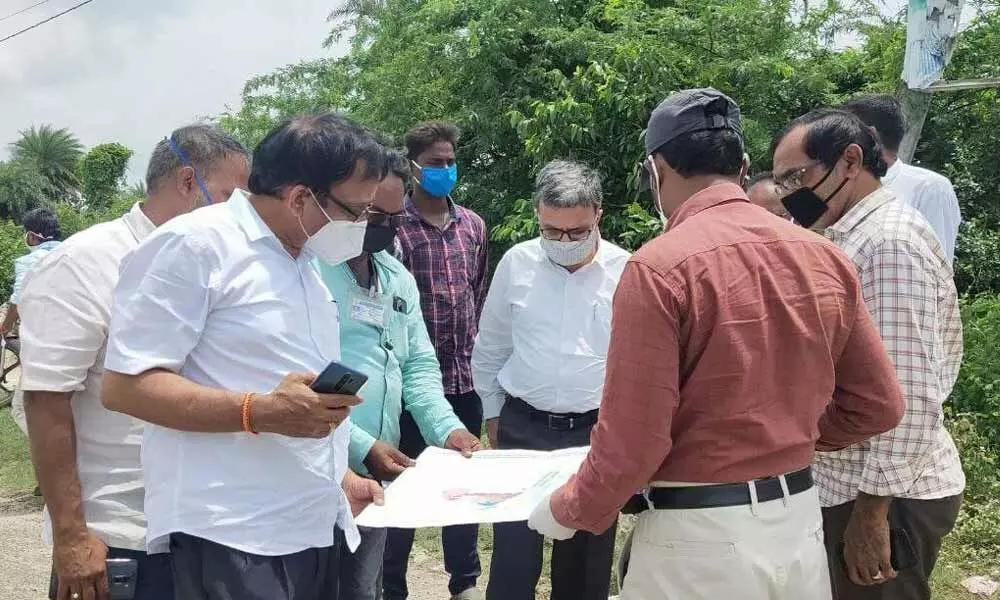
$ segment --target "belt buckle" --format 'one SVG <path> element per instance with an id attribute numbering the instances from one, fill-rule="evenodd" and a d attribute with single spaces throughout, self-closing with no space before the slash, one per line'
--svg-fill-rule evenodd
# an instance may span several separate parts
<path id="1" fill-rule="evenodd" d="M 550 430 L 567 431 L 575 429 L 575 418 L 561 415 L 548 414 L 548 426 Z"/>

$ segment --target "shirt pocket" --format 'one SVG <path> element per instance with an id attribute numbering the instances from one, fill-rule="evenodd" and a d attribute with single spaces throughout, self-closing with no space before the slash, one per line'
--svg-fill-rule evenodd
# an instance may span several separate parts
<path id="1" fill-rule="evenodd" d="M 592 302 L 582 325 L 583 329 L 580 333 L 579 340 L 581 350 L 588 355 L 606 358 L 610 341 L 612 310 L 611 300 L 599 296 Z"/>
<path id="2" fill-rule="evenodd" d="M 405 364 L 409 357 L 410 350 L 409 345 L 409 340 L 408 319 L 407 315 L 394 309 L 391 300 L 387 306 L 388 316 L 386 322 L 386 327 L 383 333 L 383 344 L 388 344 L 390 350 L 400 365 Z"/>

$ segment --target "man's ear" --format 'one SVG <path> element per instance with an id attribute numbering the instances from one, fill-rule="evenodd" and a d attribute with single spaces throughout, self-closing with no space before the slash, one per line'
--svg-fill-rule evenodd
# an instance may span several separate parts
<path id="1" fill-rule="evenodd" d="M 863 169 L 864 153 L 861 147 L 856 144 L 850 144 L 845 150 L 842 156 L 847 166 L 847 172 L 845 175 L 850 178 L 854 178 L 858 176 Z"/>
<path id="2" fill-rule="evenodd" d="M 175 180 L 178 193 L 185 197 L 193 193 L 197 185 L 197 180 L 195 176 L 195 172 L 193 168 L 188 166 L 182 166 L 178 171 Z"/>
<path id="3" fill-rule="evenodd" d="M 747 153 L 743 153 L 743 160 L 740 172 L 740 176 L 739 179 L 743 187 L 746 187 L 747 183 L 749 183 L 749 173 L 751 164 L 749 155 Z"/>
<path id="4" fill-rule="evenodd" d="M 306 203 L 311 200 L 310 190 L 305 186 L 300 184 L 286 188 L 285 193 L 285 199 L 294 214 L 301 217 L 304 212 Z"/>

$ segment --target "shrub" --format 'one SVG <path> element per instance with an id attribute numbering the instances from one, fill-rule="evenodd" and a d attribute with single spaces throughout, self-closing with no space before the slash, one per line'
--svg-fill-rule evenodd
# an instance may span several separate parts
<path id="1" fill-rule="evenodd" d="M 1000 383 L 997 378 L 1000 373 L 1000 327 L 1000 295 L 985 295 L 974 298 L 965 298 L 962 303 L 962 316 L 964 332 L 964 358 L 960 373 L 947 408 L 952 416 L 969 421 L 992 451 L 1000 451 Z"/>

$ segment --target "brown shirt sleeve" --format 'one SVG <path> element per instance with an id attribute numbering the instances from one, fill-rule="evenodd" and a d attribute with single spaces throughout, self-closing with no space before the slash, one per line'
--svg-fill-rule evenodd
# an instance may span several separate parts
<path id="1" fill-rule="evenodd" d="M 613 304 L 612 330 L 608 354 L 606 378 L 599 420 L 591 435 L 591 449 L 579 471 L 567 484 L 553 495 L 551 505 L 555 518 L 565 526 L 596 533 L 604 532 L 614 521 L 628 498 L 647 484 L 660 467 L 672 447 L 671 425 L 679 400 L 679 319 L 681 302 L 667 281 L 647 266 L 634 260 L 626 266 L 617 289 Z"/>
<path id="2" fill-rule="evenodd" d="M 859 284 L 856 298 L 855 319 L 845 346 L 835 367 L 835 387 L 833 400 L 819 421 L 819 439 L 816 445 L 817 451 L 835 451 L 866 440 L 896 427 L 902 418 L 904 407 L 902 393 L 893 363 L 884 345 L 874 322 L 864 303 Z"/>

